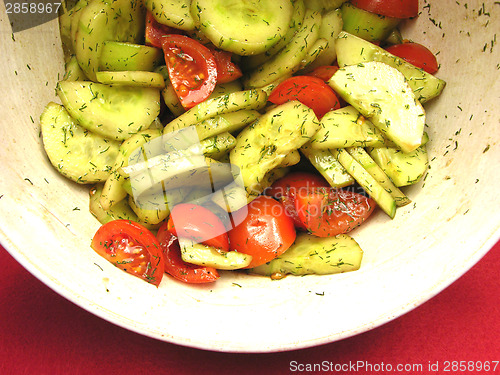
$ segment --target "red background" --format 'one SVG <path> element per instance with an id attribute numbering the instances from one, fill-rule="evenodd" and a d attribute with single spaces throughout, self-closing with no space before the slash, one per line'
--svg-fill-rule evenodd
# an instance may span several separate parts
<path id="1" fill-rule="evenodd" d="M 37 374 L 94 374 L 272 374 L 311 373 L 311 371 L 300 371 L 291 362 L 304 365 L 323 363 L 341 365 L 362 361 L 380 371 L 365 371 L 321 372 L 349 374 L 386 374 L 381 366 L 393 366 L 393 373 L 406 374 L 477 374 L 500 373 L 500 363 L 494 371 L 453 371 L 452 361 L 491 361 L 500 361 L 500 282 L 500 242 L 477 265 L 444 291 L 413 311 L 376 329 L 354 337 L 319 347 L 280 353 L 258 354 L 233 354 L 212 352 L 183 347 L 147 338 L 109 323 L 76 306 L 51 290 L 30 274 L 0 246 L 0 262 L 2 269 L 0 276 L 0 375 Z M 395 372 L 397 364 L 409 365 L 422 364 L 422 370 Z M 437 360 L 440 371 L 429 371 L 429 362 L 435 366 Z M 445 360 L 450 362 L 447 372 Z"/>

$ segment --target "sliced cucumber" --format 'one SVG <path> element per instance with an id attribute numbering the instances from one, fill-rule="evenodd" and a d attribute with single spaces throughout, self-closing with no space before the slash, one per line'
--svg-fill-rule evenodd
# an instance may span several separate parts
<path id="1" fill-rule="evenodd" d="M 160 89 L 165 88 L 165 82 L 162 75 L 158 73 L 146 71 L 103 71 L 99 72 L 96 72 L 96 80 L 101 83 L 116 86 L 145 87 Z"/>
<path id="2" fill-rule="evenodd" d="M 152 71 L 162 63 L 163 59 L 163 54 L 160 49 L 139 44 L 111 41 L 104 41 L 101 49 L 101 53 L 99 59 L 99 70 L 110 71 Z"/>
<path id="3" fill-rule="evenodd" d="M 236 144 L 236 140 L 234 136 L 227 132 L 225 132 L 205 139 L 200 142 L 203 150 L 203 154 L 206 156 L 216 160 L 221 156 L 229 151 L 234 148 Z"/>
<path id="4" fill-rule="evenodd" d="M 444 81 L 420 69 L 398 57 L 391 54 L 382 48 L 346 32 L 341 32 L 336 43 L 337 59 L 339 66 L 354 65 L 371 61 L 377 61 L 385 63 L 397 69 L 404 75 L 419 101 L 422 103 L 426 102 L 440 95 L 445 86 Z"/>
<path id="5" fill-rule="evenodd" d="M 162 24 L 178 29 L 189 31 L 193 30 L 195 27 L 194 20 L 190 12 L 190 0 L 144 0 L 145 6 L 152 14 L 156 21 Z"/>
<path id="6" fill-rule="evenodd" d="M 351 185 L 354 183 L 354 179 L 339 162 L 334 154 L 330 149 L 322 150 L 315 149 L 311 147 L 310 143 L 307 143 L 299 149 L 310 162 L 327 181 L 332 187 L 343 187 Z"/>
<path id="7" fill-rule="evenodd" d="M 321 38 L 316 40 L 314 44 L 308 49 L 306 54 L 301 62 L 299 66 L 299 70 L 307 68 L 328 49 L 328 42 L 325 38 Z"/>
<path id="8" fill-rule="evenodd" d="M 327 113 L 323 116 L 320 122 L 321 128 L 311 139 L 310 144 L 313 149 L 321 150 L 359 146 L 378 146 L 380 147 L 384 145 L 384 138 L 380 131 L 356 109 L 350 105 Z"/>
<path id="9" fill-rule="evenodd" d="M 300 154 L 298 150 L 294 150 L 289 153 L 288 153 L 277 167 L 278 168 L 284 168 L 292 166 L 298 164 L 300 161 Z"/>
<path id="10" fill-rule="evenodd" d="M 234 251 L 225 251 L 201 244 L 193 243 L 186 240 L 181 240 L 180 242 L 181 254 L 182 260 L 189 263 L 198 265 L 211 267 L 224 270 L 233 270 L 247 267 L 252 262 L 252 257 L 253 256 Z"/>
<path id="11" fill-rule="evenodd" d="M 66 62 L 65 67 L 65 73 L 63 77 L 63 80 L 72 81 L 83 81 L 87 80 L 87 78 L 85 74 L 80 67 L 77 60 L 75 56 L 74 55 Z"/>
<path id="12" fill-rule="evenodd" d="M 113 163 L 118 154 L 119 143 L 91 133 L 79 125 L 75 123 L 64 107 L 51 101 L 43 112 L 40 119 L 43 145 L 52 164 L 62 175 L 80 184 L 86 184 L 104 181 L 109 177 Z"/>
<path id="13" fill-rule="evenodd" d="M 59 9 L 58 14 L 59 28 L 62 46 L 62 47 L 66 62 L 74 53 L 73 46 L 71 34 L 71 23 L 76 3 L 74 0 L 68 1 L 63 0 Z"/>
<path id="14" fill-rule="evenodd" d="M 334 10 L 338 8 L 344 3 L 349 0 L 306 0 L 307 8 L 316 11 L 324 13 Z"/>
<path id="15" fill-rule="evenodd" d="M 291 0 L 193 0 L 191 4 L 191 12 L 196 20 L 197 26 L 212 42 L 216 46 L 224 50 L 230 51 L 239 55 L 252 55 L 264 52 L 279 41 L 288 31 L 293 12 L 293 5 Z"/>
<path id="16" fill-rule="evenodd" d="M 239 168 L 244 186 L 249 196 L 260 189 L 260 182 L 268 172 L 279 166 L 288 154 L 298 149 L 308 141 L 319 129 L 319 124 L 313 111 L 302 103 L 295 101 L 290 101 L 272 109 L 238 134 L 236 147 L 230 152 L 230 160 L 232 164 Z"/>
<path id="17" fill-rule="evenodd" d="M 374 160 L 392 180 L 396 186 L 400 187 L 414 184 L 420 181 L 428 167 L 428 158 L 426 146 L 424 145 L 409 153 L 405 153 L 395 148 L 386 147 L 369 149 L 369 153 Z"/>
<path id="18" fill-rule="evenodd" d="M 145 15 L 145 9 L 141 0 L 92 0 L 80 12 L 78 27 L 75 37 L 75 52 L 80 65 L 84 72 L 91 80 L 95 80 L 95 74 L 99 69 L 99 63 L 102 47 L 105 41 L 115 41 L 136 43 L 140 42 L 144 35 Z"/>
<path id="19" fill-rule="evenodd" d="M 319 32 L 319 26 L 322 17 L 320 13 L 307 10 L 304 19 L 302 26 L 292 39 L 280 52 L 248 74 L 248 75 L 243 81 L 244 87 L 249 88 L 263 87 L 277 80 L 282 77 L 295 72 L 300 69 L 300 65 L 307 53 L 309 47 L 315 43 L 318 38 Z"/>
<path id="20" fill-rule="evenodd" d="M 411 152 L 421 145 L 425 122 L 425 111 L 413 92 L 402 73 L 388 65 L 380 62 L 368 62 L 356 65 L 346 66 L 336 71 L 329 81 L 330 86 L 362 114 L 366 117 L 388 138 L 405 152 Z"/>
<path id="21" fill-rule="evenodd" d="M 98 83 L 77 81 L 73 82 L 62 81 L 57 84 L 57 92 L 66 109 L 77 122 L 87 129 L 110 139 L 123 140 L 140 131 L 148 128 L 160 112 L 159 90 L 151 88 L 138 88 L 111 86 Z"/>
<path id="22" fill-rule="evenodd" d="M 165 220 L 169 216 L 170 212 L 165 195 L 153 194 L 147 200 L 147 204 L 143 204 L 145 199 L 142 199 L 137 203 L 132 195 L 128 195 L 128 203 L 130 207 L 134 212 L 138 218 L 141 222 L 146 223 L 153 225 L 159 224 Z"/>
<path id="23" fill-rule="evenodd" d="M 346 2 L 342 5 L 341 9 L 343 21 L 343 30 L 346 32 L 371 42 L 384 40 L 400 23 L 401 19 L 383 16 L 370 12 L 366 11 Z"/>
<path id="24" fill-rule="evenodd" d="M 89 0 L 78 0 L 78 1 L 72 11 L 71 21 L 70 28 L 70 34 L 72 46 L 72 49 L 75 53 L 76 49 L 76 41 L 77 33 L 79 26 L 79 22 L 82 11 L 88 4 Z"/>
<path id="25" fill-rule="evenodd" d="M 366 169 L 344 149 L 336 149 L 331 151 L 347 171 L 359 184 L 376 202 L 380 207 L 390 218 L 394 218 L 396 211 L 396 201 L 372 175 L 366 171 Z"/>
<path id="26" fill-rule="evenodd" d="M 361 264 L 363 255 L 363 251 L 355 240 L 346 234 L 342 234 L 335 237 L 320 238 L 304 233 L 299 233 L 291 247 L 278 257 L 267 263 L 257 267 L 250 269 L 251 273 L 268 276 L 278 279 L 288 274 L 299 276 L 313 274 L 323 275 L 339 273 L 358 270 Z"/>

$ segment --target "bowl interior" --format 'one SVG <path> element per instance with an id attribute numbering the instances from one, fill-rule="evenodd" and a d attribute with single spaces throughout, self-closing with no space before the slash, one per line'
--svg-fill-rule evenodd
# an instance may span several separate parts
<path id="1" fill-rule="evenodd" d="M 13 35 L 3 5 L 0 14 L 1 62 L 0 77 L 5 96 L 0 111 L 3 150 L 1 154 L 0 239 L 9 252 L 34 275 L 63 296 L 95 314 L 116 324 L 148 336 L 175 343 L 205 349 L 242 352 L 260 352 L 296 349 L 335 341 L 376 327 L 412 309 L 445 288 L 481 258 L 500 236 L 499 165 L 498 64 L 500 60 L 495 34 L 499 29 L 499 9 L 476 0 L 465 4 L 435 1 L 422 7 L 420 18 L 408 23 L 404 30 L 406 36 L 427 46 L 436 53 L 441 66 L 438 76 L 448 82 L 442 96 L 426 104 L 429 141 L 430 169 L 422 182 L 405 190 L 413 204 L 399 209 L 394 221 L 379 212 L 353 234 L 365 252 L 361 270 L 354 272 L 329 276 L 288 277 L 280 281 L 228 272 L 215 285 L 190 287 L 166 277 L 158 289 L 117 269 L 92 251 L 88 245 L 99 224 L 88 211 L 88 188 L 71 183 L 56 172 L 44 154 L 40 136 L 39 117 L 48 101 L 58 101 L 54 91 L 55 84 L 62 76 L 63 66 L 57 20 Z"/>

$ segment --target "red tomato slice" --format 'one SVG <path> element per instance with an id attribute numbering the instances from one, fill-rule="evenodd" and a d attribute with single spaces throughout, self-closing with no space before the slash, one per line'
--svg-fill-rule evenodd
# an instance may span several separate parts
<path id="1" fill-rule="evenodd" d="M 202 206 L 190 203 L 182 203 L 175 206 L 172 210 L 169 218 L 167 222 L 167 230 L 178 237 L 188 238 L 194 241 L 226 251 L 230 250 L 227 231 L 223 223 L 218 216 L 208 209 Z"/>
<path id="2" fill-rule="evenodd" d="M 233 81 L 239 78 L 243 75 L 241 70 L 236 64 L 231 61 L 232 53 L 215 49 L 211 49 L 211 51 L 214 56 L 216 62 L 217 68 L 217 83 L 225 83 Z"/>
<path id="3" fill-rule="evenodd" d="M 305 75 L 312 76 L 319 78 L 325 82 L 328 82 L 332 76 L 339 68 L 338 66 L 320 66 Z"/>
<path id="4" fill-rule="evenodd" d="M 165 59 L 169 74 L 169 78 L 181 103 L 186 110 L 205 100 L 212 93 L 217 82 L 217 67 L 215 59 L 209 49 L 197 41 L 184 35 L 177 35 L 172 34 L 162 37 L 162 47 L 165 55 Z"/>
<path id="5" fill-rule="evenodd" d="M 270 261 L 280 255 L 289 248 L 296 238 L 296 234 L 293 222 L 286 214 L 284 206 L 271 197 L 263 195 L 258 197 L 247 205 L 246 209 L 242 209 L 234 213 L 233 217 L 238 225 L 229 231 L 230 249 L 253 256 L 252 262 L 247 268 L 255 267 Z"/>
<path id="6" fill-rule="evenodd" d="M 409 18 L 418 16 L 418 0 L 351 0 L 352 5 L 369 12 L 375 13 L 384 16 L 392 17 L 397 18 Z"/>
<path id="7" fill-rule="evenodd" d="M 172 34 L 181 33 L 181 31 L 159 23 L 154 17 L 151 12 L 147 11 L 146 16 L 145 39 L 145 44 L 151 46 L 162 49 L 162 37 L 168 34 Z"/>
<path id="8" fill-rule="evenodd" d="M 168 231 L 168 224 L 165 222 L 158 230 L 157 236 L 163 255 L 165 272 L 177 279 L 184 282 L 197 284 L 204 283 L 215 282 L 219 277 L 218 271 L 211 267 L 200 266 L 185 262 L 182 259 L 179 245 L 177 237 Z"/>
<path id="9" fill-rule="evenodd" d="M 327 181 L 322 177 L 315 174 L 304 172 L 293 172 L 274 182 L 270 188 L 266 190 L 266 194 L 278 199 L 284 205 L 286 214 L 292 219 L 296 228 L 304 230 L 306 229 L 305 225 L 299 218 L 295 206 L 296 195 L 307 195 L 310 188 L 319 187 L 329 188 L 330 187 Z"/>
<path id="10" fill-rule="evenodd" d="M 310 233 L 319 237 L 332 237 L 342 233 L 346 233 L 358 226 L 368 218 L 373 211 L 376 204 L 372 199 L 351 191 L 333 188 L 311 188 L 307 194 L 296 196 L 295 202 L 298 215 L 300 219 Z"/>
<path id="11" fill-rule="evenodd" d="M 115 220 L 102 225 L 98 230 L 92 239 L 91 246 L 96 252 L 119 268 L 152 284 L 158 286 L 162 279 L 164 271 L 164 265 L 163 258 L 159 243 L 155 236 L 147 229 L 140 224 L 127 220 Z"/>
<path id="12" fill-rule="evenodd" d="M 401 58 L 417 67 L 422 69 L 431 74 L 437 73 L 438 69 L 438 63 L 436 58 L 434 54 L 428 49 L 424 46 L 417 43 L 410 42 L 402 44 L 393 45 L 385 49 L 389 52 Z"/>
<path id="13" fill-rule="evenodd" d="M 271 93 L 268 100 L 273 103 L 279 105 L 291 100 L 297 100 L 313 109 L 319 120 L 327 112 L 340 108 L 340 104 L 337 96 L 331 87 L 325 83 L 322 79 L 310 76 L 296 76 L 287 79 L 279 84 Z"/>

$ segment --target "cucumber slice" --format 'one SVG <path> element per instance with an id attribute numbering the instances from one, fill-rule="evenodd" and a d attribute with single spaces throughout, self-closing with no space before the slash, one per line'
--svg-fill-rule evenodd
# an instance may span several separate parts
<path id="1" fill-rule="evenodd" d="M 150 197 L 147 207 L 142 205 L 142 199 L 139 204 L 133 199 L 135 198 L 131 195 L 128 196 L 128 203 L 130 207 L 134 212 L 137 216 L 140 221 L 146 223 L 153 225 L 159 224 L 163 222 L 168 216 L 170 212 L 165 195 L 155 194 Z"/>
<path id="2" fill-rule="evenodd" d="M 76 43 L 75 48 L 75 52 L 80 65 L 84 72 L 91 80 L 95 80 L 95 74 L 99 68 L 99 63 L 102 47 L 105 41 L 115 41 L 136 43 L 140 42 L 144 35 L 145 15 L 145 9 L 141 0 L 91 0 L 86 7 L 81 10 L 75 38 Z"/>
<path id="3" fill-rule="evenodd" d="M 332 187 L 343 187 L 351 185 L 355 182 L 353 178 L 340 163 L 330 149 L 322 150 L 315 149 L 311 147 L 310 143 L 307 143 L 299 149 L 310 162 L 327 181 Z"/>
<path id="4" fill-rule="evenodd" d="M 161 50 L 157 48 L 138 44 L 112 41 L 105 41 L 102 46 L 99 61 L 99 70 L 110 71 L 154 71 L 154 69 L 160 65 L 163 60 L 163 54 Z"/>
<path id="5" fill-rule="evenodd" d="M 242 253 L 234 251 L 225 251 L 201 244 L 191 242 L 191 241 L 180 239 L 181 256 L 183 261 L 193 264 L 210 267 L 223 270 L 233 270 L 247 267 L 252 262 L 252 256 Z"/>
<path id="6" fill-rule="evenodd" d="M 156 21 L 162 24 L 178 29 L 189 31 L 193 30 L 195 27 L 194 20 L 190 12 L 190 0 L 177 0 L 173 1 L 169 0 L 145 0 L 144 2 L 146 7 L 152 14 Z"/>
<path id="7" fill-rule="evenodd" d="M 371 42 L 384 40 L 400 23 L 401 19 L 383 16 L 363 10 L 349 3 L 344 3 L 341 8 L 343 23 L 343 30 L 346 32 Z"/>
<path id="8" fill-rule="evenodd" d="M 109 177 L 113 163 L 118 154 L 119 143 L 101 137 L 88 131 L 74 122 L 64 107 L 51 101 L 43 112 L 40 119 L 43 145 L 52 164 L 62 175 L 80 184 L 86 184 L 104 181 Z"/>
<path id="9" fill-rule="evenodd" d="M 325 38 L 321 38 L 316 40 L 314 44 L 308 49 L 306 54 L 301 62 L 299 66 L 299 70 L 307 68 L 328 49 L 328 42 Z"/>
<path id="10" fill-rule="evenodd" d="M 366 117 L 386 136 L 405 152 L 410 152 L 421 146 L 425 123 L 425 112 L 421 104 L 416 98 L 414 93 L 402 73 L 388 65 L 380 62 L 368 62 L 362 64 L 347 66 L 339 69 L 329 80 L 329 85 L 349 103 Z"/>
<path id="11" fill-rule="evenodd" d="M 79 22 L 82 11 L 88 4 L 89 0 L 78 0 L 78 1 L 73 9 L 71 19 L 70 30 L 70 34 L 72 46 L 73 51 L 76 51 L 76 41 L 77 33 L 79 26 Z"/>
<path id="12" fill-rule="evenodd" d="M 304 233 L 298 233 L 295 241 L 288 250 L 278 257 L 263 265 L 250 269 L 251 273 L 267 276 L 271 276 L 277 279 L 289 274 L 299 276 L 313 274 L 324 275 L 359 270 L 363 255 L 363 251 L 355 240 L 346 234 L 342 234 L 335 237 L 320 238 Z"/>
<path id="13" fill-rule="evenodd" d="M 307 8 L 316 11 L 324 13 L 334 10 L 340 7 L 344 3 L 349 0 L 306 0 L 307 2 Z"/>
<path id="14" fill-rule="evenodd" d="M 319 32 L 319 25 L 321 21 L 321 13 L 308 10 L 307 9 L 301 29 L 296 33 L 291 41 L 277 54 L 261 65 L 255 70 L 249 73 L 243 83 L 244 87 L 249 88 L 263 87 L 277 80 L 282 77 L 293 73 L 300 69 L 301 62 L 305 57 L 310 46 L 314 44 L 318 38 Z"/>
<path id="15" fill-rule="evenodd" d="M 384 146 L 384 138 L 380 131 L 356 109 L 352 106 L 348 106 L 337 110 L 331 111 L 324 115 L 320 122 L 321 128 L 311 139 L 310 144 L 313 149 L 323 150 L 337 148 L 341 148 L 357 146 L 376 146 L 380 147 Z"/>
<path id="16" fill-rule="evenodd" d="M 165 82 L 162 75 L 158 73 L 145 71 L 103 71 L 99 72 L 96 72 L 96 78 L 98 82 L 115 86 L 145 87 L 161 89 L 165 88 Z"/>
<path id="17" fill-rule="evenodd" d="M 88 130 L 114 140 L 123 140 L 140 131 L 148 128 L 160 112 L 159 90 L 151 88 L 114 87 L 98 83 L 77 81 L 73 82 L 65 81 L 59 81 L 56 90 L 66 109 L 77 122 Z"/>
<path id="18" fill-rule="evenodd" d="M 85 74 L 81 69 L 75 56 L 73 55 L 67 62 L 65 65 L 65 73 L 63 77 L 63 80 L 70 81 L 83 81 L 87 80 L 87 78 Z"/>
<path id="19" fill-rule="evenodd" d="M 206 156 L 216 160 L 221 156 L 229 151 L 234 148 L 236 144 L 236 140 L 234 136 L 227 132 L 225 132 L 200 141 L 201 146 L 203 150 L 203 154 Z"/>
<path id="20" fill-rule="evenodd" d="M 420 102 L 424 103 L 440 95 L 445 86 L 446 82 L 420 69 L 398 57 L 391 54 L 382 48 L 346 32 L 341 32 L 336 43 L 337 59 L 339 66 L 343 67 L 347 65 L 356 65 L 362 63 L 373 61 L 383 62 L 394 68 L 399 70 L 405 77 Z"/>
<path id="21" fill-rule="evenodd" d="M 224 50 L 230 51 L 239 55 L 252 55 L 262 53 L 278 42 L 288 31 L 293 12 L 292 0 L 194 0 L 191 3 L 191 11 L 199 28 L 212 42 L 216 46 Z"/>

